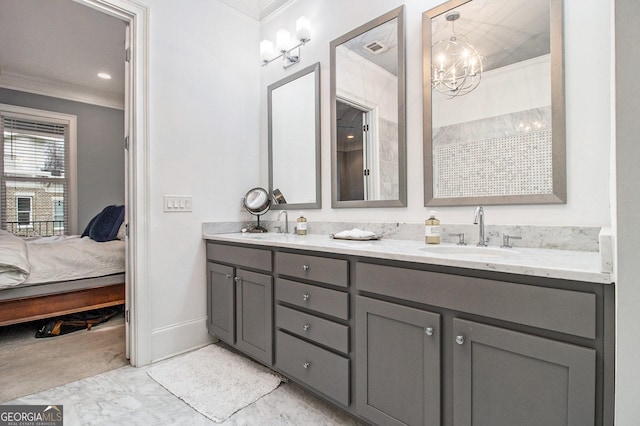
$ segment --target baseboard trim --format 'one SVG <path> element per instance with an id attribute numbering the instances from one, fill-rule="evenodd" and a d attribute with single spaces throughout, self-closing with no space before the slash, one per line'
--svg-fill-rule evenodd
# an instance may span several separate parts
<path id="1" fill-rule="evenodd" d="M 151 362 L 157 362 L 207 345 L 217 341 L 215 338 L 208 334 L 206 325 L 207 317 L 203 317 L 192 320 L 157 329 L 152 330 L 151 345 Z"/>

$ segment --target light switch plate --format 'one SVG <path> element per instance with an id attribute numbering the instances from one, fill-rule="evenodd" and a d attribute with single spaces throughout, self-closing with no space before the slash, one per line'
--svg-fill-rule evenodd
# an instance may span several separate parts
<path id="1" fill-rule="evenodd" d="M 164 212 L 192 212 L 192 196 L 188 195 L 187 196 L 165 195 L 164 198 Z"/>

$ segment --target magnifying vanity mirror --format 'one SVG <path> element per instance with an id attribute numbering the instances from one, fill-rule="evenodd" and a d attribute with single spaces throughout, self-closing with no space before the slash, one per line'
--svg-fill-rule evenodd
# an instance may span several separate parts
<path id="1" fill-rule="evenodd" d="M 269 187 L 278 202 L 278 209 L 308 209 L 321 208 L 320 152 L 320 64 L 317 63 L 273 84 L 268 87 L 269 167 Z"/>
<path id="2" fill-rule="evenodd" d="M 271 205 L 271 196 L 265 189 L 257 187 L 249 190 L 243 198 L 243 205 L 248 212 L 257 217 L 257 225 L 249 228 L 248 232 L 258 233 L 267 232 L 267 229 L 260 225 L 260 216 L 266 213 L 269 209 Z"/>
<path id="3" fill-rule="evenodd" d="M 406 164 L 404 7 L 402 6 L 375 19 L 330 42 L 331 68 L 331 78 L 332 182 L 332 207 L 383 207 L 406 206 Z"/>
<path id="4" fill-rule="evenodd" d="M 566 203 L 564 70 L 563 65 L 563 0 L 452 0 L 423 14 L 423 68 L 424 182 L 426 206 Z"/>

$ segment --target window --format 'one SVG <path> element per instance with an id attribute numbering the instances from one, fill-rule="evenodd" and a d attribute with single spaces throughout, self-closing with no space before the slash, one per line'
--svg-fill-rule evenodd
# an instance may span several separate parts
<path id="1" fill-rule="evenodd" d="M 19 227 L 32 227 L 32 201 L 33 197 L 29 196 L 16 196 L 16 203 L 17 209 L 16 219 Z"/>
<path id="2" fill-rule="evenodd" d="M 0 152 L 2 169 L 0 195 L 2 228 L 19 235 L 40 235 L 69 234 L 71 229 L 71 217 L 75 218 L 75 212 L 70 210 L 71 205 L 76 206 L 73 196 L 75 181 L 70 177 L 75 175 L 75 117 L 51 112 L 0 105 Z M 71 134 L 74 140 L 71 144 Z"/>

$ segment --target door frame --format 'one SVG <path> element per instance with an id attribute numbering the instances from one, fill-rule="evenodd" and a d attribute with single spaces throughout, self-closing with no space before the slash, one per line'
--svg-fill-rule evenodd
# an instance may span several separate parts
<path id="1" fill-rule="evenodd" d="M 126 287 L 128 339 L 127 344 L 130 351 L 130 363 L 137 368 L 151 363 L 151 331 L 148 277 L 149 219 L 149 177 L 148 82 L 148 28 L 149 11 L 147 7 L 130 0 L 74 0 L 74 1 L 119 19 L 127 23 L 127 34 L 130 50 L 130 58 L 126 65 L 128 69 L 128 80 L 125 86 L 125 134 L 128 138 L 128 149 L 125 149 L 125 186 L 126 222 L 128 226 L 128 235 L 126 247 Z"/>

